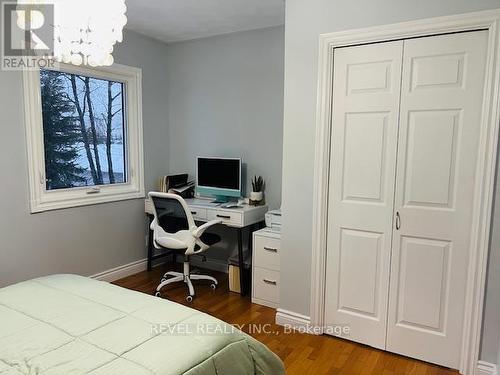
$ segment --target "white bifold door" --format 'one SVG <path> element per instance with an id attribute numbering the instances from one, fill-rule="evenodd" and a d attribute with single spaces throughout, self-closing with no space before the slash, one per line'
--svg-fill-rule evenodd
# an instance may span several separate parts
<path id="1" fill-rule="evenodd" d="M 471 223 L 486 61 L 487 31 L 476 31 L 334 49 L 334 78 L 329 189 L 327 266 L 325 320 L 326 325 L 347 324 L 351 327 L 350 339 L 382 349 L 454 368 L 459 368 L 468 261 L 470 249 Z"/>

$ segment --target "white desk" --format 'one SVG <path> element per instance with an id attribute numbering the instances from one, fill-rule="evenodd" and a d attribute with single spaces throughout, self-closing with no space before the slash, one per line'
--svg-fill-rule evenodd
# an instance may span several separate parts
<path id="1" fill-rule="evenodd" d="M 264 221 L 266 212 L 268 211 L 267 205 L 257 206 L 243 205 L 237 208 L 224 208 L 219 204 L 214 204 L 209 200 L 197 198 L 185 199 L 192 214 L 195 221 L 204 222 L 212 220 L 222 220 L 222 224 L 230 227 L 239 228 L 243 228 Z M 145 212 L 150 215 L 153 215 L 154 210 L 152 201 L 145 199 Z"/>
<path id="2" fill-rule="evenodd" d="M 249 291 L 249 284 L 244 276 L 244 272 L 241 272 L 244 268 L 243 257 L 243 244 L 242 233 L 244 228 L 249 228 L 249 237 L 248 250 L 252 251 L 252 234 L 255 229 L 260 229 L 265 219 L 265 214 L 268 210 L 267 205 L 257 206 L 243 205 L 237 208 L 224 208 L 219 204 L 214 204 L 209 200 L 197 198 L 186 199 L 186 201 L 195 221 L 204 222 L 212 220 L 222 220 L 222 225 L 237 229 L 238 253 L 240 272 L 240 276 L 241 294 L 244 295 Z M 153 260 L 161 256 L 153 256 L 152 235 L 151 230 L 148 245 L 148 270 L 151 270 Z M 154 209 L 152 201 L 145 199 L 145 213 L 150 216 L 154 215 Z"/>

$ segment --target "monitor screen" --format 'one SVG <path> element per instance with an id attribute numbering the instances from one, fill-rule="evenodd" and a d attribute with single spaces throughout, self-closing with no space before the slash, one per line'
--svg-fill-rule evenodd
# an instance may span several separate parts
<path id="1" fill-rule="evenodd" d="M 241 172 L 241 163 L 240 159 L 210 158 L 198 158 L 197 173 L 197 182 L 198 186 L 234 190 L 240 190 Z"/>

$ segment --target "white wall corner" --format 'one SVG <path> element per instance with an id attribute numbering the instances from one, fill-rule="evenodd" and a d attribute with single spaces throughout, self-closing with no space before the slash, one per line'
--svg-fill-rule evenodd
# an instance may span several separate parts
<path id="1" fill-rule="evenodd" d="M 112 282 L 120 279 L 143 271 L 147 269 L 147 259 L 143 259 L 136 261 L 117 267 L 90 276 L 90 278 L 96 279 L 101 281 Z"/>
<path id="2" fill-rule="evenodd" d="M 497 366 L 494 364 L 483 361 L 478 361 L 478 363 L 476 371 L 476 375 L 497 375 Z"/>

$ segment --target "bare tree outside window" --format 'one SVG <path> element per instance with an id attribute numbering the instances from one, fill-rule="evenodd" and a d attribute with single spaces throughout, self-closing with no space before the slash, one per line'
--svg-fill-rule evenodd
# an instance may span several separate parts
<path id="1" fill-rule="evenodd" d="M 40 73 L 46 176 L 46 189 L 50 190 L 121 183 L 127 182 L 126 167 L 126 153 L 124 109 L 124 83 L 62 72 L 42 69 Z"/>

